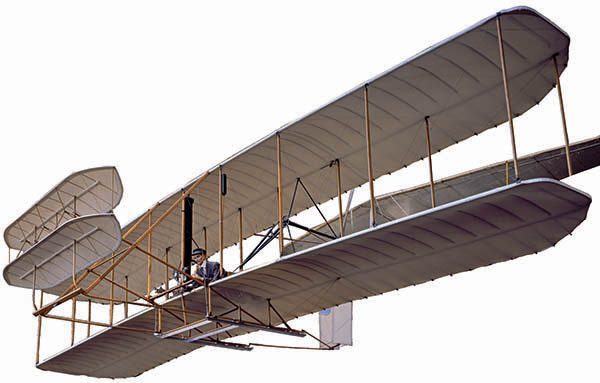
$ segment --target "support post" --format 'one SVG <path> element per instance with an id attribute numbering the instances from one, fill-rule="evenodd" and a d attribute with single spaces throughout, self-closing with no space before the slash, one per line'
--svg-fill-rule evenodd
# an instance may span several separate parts
<path id="1" fill-rule="evenodd" d="M 109 322 L 111 326 L 113 325 L 114 317 L 114 283 L 111 283 L 110 290 L 110 297 L 111 299 L 109 307 L 109 313 L 110 319 L 109 317 Z M 110 281 L 114 282 L 114 267 L 111 271 L 111 274 Z M 111 263 L 114 264 L 114 257 Z"/>
<path id="2" fill-rule="evenodd" d="M 125 294 L 124 313 L 124 317 L 127 318 L 128 316 L 128 303 L 129 299 L 128 286 L 128 277 L 126 274 L 125 279 L 125 288 L 126 286 Z"/>
<path id="3" fill-rule="evenodd" d="M 165 250 L 165 263 L 166 261 L 165 268 L 165 290 L 168 291 L 169 289 L 169 266 L 168 268 L 169 260 L 169 252 L 170 248 L 168 246 Z M 168 298 L 168 294 L 166 298 L 167 300 Z"/>
<path id="4" fill-rule="evenodd" d="M 278 201 L 278 210 L 279 232 L 279 251 L 280 255 L 283 254 L 284 237 L 283 222 L 282 192 L 282 173 L 281 150 L 281 141 L 280 134 L 278 131 L 276 136 L 277 146 L 277 181 L 278 185 L 277 189 Z"/>
<path id="5" fill-rule="evenodd" d="M 373 227 L 376 225 L 375 204 L 372 161 L 371 142 L 370 118 L 369 115 L 368 86 L 369 84 L 365 84 L 364 89 L 365 122 L 367 154 L 368 170 L 369 185 L 370 199 L 370 226 Z"/>
<path id="6" fill-rule="evenodd" d="M 76 304 L 76 297 L 72 297 L 72 317 L 73 321 L 71 323 L 71 346 L 73 346 L 74 342 L 75 330 L 75 326 Z M 76 249 L 77 241 L 73 240 L 72 250 L 73 258 L 72 262 L 73 264 L 73 271 L 72 269 L 73 275 L 73 281 L 75 284 L 76 276 L 75 278 L 76 272 Z"/>
<path id="7" fill-rule="evenodd" d="M 515 177 L 518 182 L 519 179 L 519 173 L 515 138 L 513 120 L 513 116 L 511 104 L 508 80 L 506 64 L 500 19 L 500 14 L 496 18 L 497 29 L 497 33 L 501 63 L 505 96 L 508 119 L 509 124 L 511 141 L 513 158 Z"/>
<path id="8" fill-rule="evenodd" d="M 568 172 L 569 176 L 573 175 L 572 165 L 571 160 L 568 134 L 565 114 L 563 100 L 561 85 L 559 76 L 558 63 L 557 65 L 556 55 L 553 56 L 553 61 L 555 72 L 556 84 L 560 107 L 565 145 L 565 152 L 567 164 Z"/>
<path id="9" fill-rule="evenodd" d="M 41 341 L 42 321 L 42 316 L 38 316 L 37 338 L 36 349 L 36 364 L 38 364 L 40 359 L 40 349 Z M 40 307 L 43 307 L 43 292 L 41 289 L 40 294 Z"/>
<path id="10" fill-rule="evenodd" d="M 76 297 L 73 297 L 72 300 L 72 313 L 71 332 L 71 346 L 75 345 L 74 344 L 75 334 L 75 329 L 76 309 Z"/>
<path id="11" fill-rule="evenodd" d="M 152 286 L 151 278 L 152 270 L 152 261 L 151 257 L 148 256 L 147 274 L 147 296 L 150 297 Z M 152 231 L 148 236 L 148 250 L 151 254 L 152 252 Z M 150 213 L 148 217 L 149 225 L 150 228 L 152 225 L 152 213 Z"/>
<path id="12" fill-rule="evenodd" d="M 239 247 L 240 267 L 240 271 L 243 271 L 243 221 L 242 208 L 239 208 Z"/>
<path id="13" fill-rule="evenodd" d="M 432 157 L 430 137 L 430 130 L 429 117 L 425 117 L 426 132 L 427 144 L 428 155 L 429 171 L 430 185 L 431 197 L 432 207 L 436 206 L 435 194 L 435 190 L 433 174 L 432 165 Z"/>
<path id="14" fill-rule="evenodd" d="M 182 269 L 183 269 L 185 262 L 185 253 L 184 249 L 185 233 L 185 197 L 181 202 L 181 240 L 180 244 L 181 249 L 180 254 L 180 264 Z M 184 277 L 185 276 L 181 275 L 179 277 L 178 284 L 182 284 L 184 281 Z"/>
<path id="15" fill-rule="evenodd" d="M 218 194 L 219 200 L 218 198 L 219 208 L 219 246 L 220 264 L 219 275 L 223 275 L 223 244 L 224 240 L 223 223 L 223 175 L 222 165 L 219 168 L 219 180 L 218 184 L 219 188 Z"/>
<path id="16" fill-rule="evenodd" d="M 90 299 L 88 299 L 88 315 L 87 332 L 87 336 L 89 339 L 91 332 L 91 312 L 92 304 Z"/>
<path id="17" fill-rule="evenodd" d="M 340 237 L 344 237 L 344 225 L 343 219 L 342 196 L 341 173 L 341 164 L 339 159 L 336 159 L 337 181 L 338 206 L 339 212 Z"/>

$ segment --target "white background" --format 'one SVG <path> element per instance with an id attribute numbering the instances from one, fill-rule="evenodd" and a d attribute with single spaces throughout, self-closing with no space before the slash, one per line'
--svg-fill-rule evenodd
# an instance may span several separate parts
<path id="1" fill-rule="evenodd" d="M 73 171 L 93 166 L 116 165 L 124 182 L 125 196 L 115 213 L 124 224 L 154 202 L 234 152 L 372 76 L 489 15 L 516 4 L 507 1 L 399 2 L 302 1 L 292 5 L 256 2 L 223 3 L 132 1 L 1 1 L 0 6 L 0 154 L 1 173 L 0 226 L 2 230 L 52 186 Z M 282 381 L 312 381 L 325 379 L 427 381 L 599 381 L 598 355 L 600 343 L 598 296 L 600 204 L 594 202 L 587 221 L 555 248 L 541 253 L 355 303 L 354 346 L 334 352 L 257 349 L 249 353 L 215 349 L 201 349 L 143 374 L 137 381 Z M 591 2 L 529 2 L 572 36 L 569 66 L 562 78 L 571 142 L 599 134 L 597 119 L 600 59 L 597 48 L 598 13 Z M 10 287 L 1 281 L 0 367 L 3 381 L 42 379 L 47 383 L 81 381 L 87 379 L 39 371 L 33 366 L 36 322 L 32 315 L 30 291 Z M 503 125 L 433 156 L 436 178 L 511 157 L 507 127 Z M 515 120 L 518 153 L 525 154 L 563 143 L 555 90 L 539 106 Z M 426 181 L 426 163 L 422 162 L 375 183 L 377 194 Z M 69 339 L 68 326 L 56 331 L 45 321 L 42 357 L 58 352 Z M 600 198 L 600 168 L 568 179 L 568 183 Z M 238 339 L 296 344 L 293 340 L 255 334 Z M 316 330 L 317 317 L 311 316 L 292 322 L 296 327 Z"/>

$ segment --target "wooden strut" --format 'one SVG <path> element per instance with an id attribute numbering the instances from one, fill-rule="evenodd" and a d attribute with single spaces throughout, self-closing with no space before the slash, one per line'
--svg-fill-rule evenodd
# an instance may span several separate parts
<path id="1" fill-rule="evenodd" d="M 240 268 L 239 266 L 240 271 L 243 271 L 243 223 L 242 208 L 239 208 L 239 250 L 240 264 Z"/>
<path id="2" fill-rule="evenodd" d="M 39 364 L 40 356 L 41 335 L 42 327 L 42 316 L 38 316 L 37 331 L 36 353 L 36 365 Z M 40 291 L 40 307 L 44 306 L 43 305 L 43 291 Z"/>
<path id="3" fill-rule="evenodd" d="M 76 297 L 73 297 L 72 300 L 72 313 L 71 332 L 71 346 L 75 345 L 74 344 L 75 334 L 75 329 L 76 309 Z"/>
<path id="4" fill-rule="evenodd" d="M 110 288 L 110 297 L 111 299 L 109 309 L 110 307 L 110 311 L 109 314 L 110 318 L 109 322 L 112 326 L 114 319 L 114 302 L 112 301 L 114 298 L 114 283 L 111 283 Z M 114 282 L 114 267 L 111 272 L 110 282 Z M 114 260 L 110 263 L 114 263 Z"/>
<path id="5" fill-rule="evenodd" d="M 180 244 L 181 242 L 180 251 L 180 264 L 183 269 L 185 262 L 184 244 L 185 240 L 185 199 L 181 199 L 181 233 Z M 184 282 L 184 276 L 180 273 L 178 279 L 177 284 L 180 285 Z"/>
<path id="6" fill-rule="evenodd" d="M 195 277 L 194 277 L 188 273 L 177 267 L 167 263 L 166 262 L 155 255 L 142 248 L 136 247 L 136 249 L 143 253 L 147 255 L 158 262 L 171 268 L 189 279 L 194 280 L 200 283 L 201 283 L 201 280 Z M 132 243 L 126 240 L 122 240 L 127 244 L 134 245 L 134 243 Z"/>
<path id="7" fill-rule="evenodd" d="M 277 183 L 278 211 L 279 233 L 278 237 L 279 241 L 279 254 L 282 255 L 284 246 L 283 214 L 282 195 L 282 172 L 281 149 L 281 141 L 280 134 L 281 133 L 277 132 L 276 139 L 277 147 L 277 151 L 276 155 L 277 159 Z"/>
<path id="8" fill-rule="evenodd" d="M 128 310 L 129 292 L 126 290 L 125 289 L 125 293 L 124 312 L 124 317 L 127 318 L 128 316 Z M 126 289 L 130 289 L 129 288 L 128 283 L 128 277 L 126 274 L 125 279 L 125 285 Z"/>
<path id="9" fill-rule="evenodd" d="M 92 308 L 92 304 L 90 299 L 88 299 L 88 317 L 87 332 L 87 336 L 89 339 L 91 332 L 91 326 Z"/>
<path id="10" fill-rule="evenodd" d="M 365 84 L 364 89 L 364 97 L 365 119 L 365 132 L 367 151 L 368 173 L 369 182 L 370 204 L 370 227 L 374 227 L 376 224 L 375 206 L 374 187 L 373 173 L 372 162 L 371 139 L 370 121 L 369 112 L 368 89 L 368 84 Z"/>
<path id="11" fill-rule="evenodd" d="M 72 299 L 72 317 L 73 321 L 71 323 L 71 346 L 75 345 L 74 344 L 75 334 L 75 327 L 76 305 L 76 299 L 75 295 Z M 72 248 L 73 258 L 72 262 L 73 264 L 73 282 L 75 285 L 76 275 L 76 249 L 77 241 L 73 239 L 73 244 Z"/>
<path id="12" fill-rule="evenodd" d="M 153 231 L 182 201 L 211 173 L 206 172 L 201 176 L 190 186 L 188 190 L 181 195 L 152 225 L 152 226 L 145 231 L 136 241 L 132 243 L 120 257 L 107 269 L 100 276 L 105 277 L 107 275 L 124 259 Z M 99 277 L 84 291 L 89 292 L 98 285 L 103 278 Z"/>
<path id="13" fill-rule="evenodd" d="M 497 33 L 502 71 L 504 88 L 507 112 L 510 131 L 511 142 L 513 158 L 515 177 L 518 182 L 519 178 L 519 173 L 515 138 L 513 120 L 513 116 L 510 97 L 506 64 L 503 40 L 502 35 L 501 24 L 500 19 L 500 15 L 496 16 Z"/>
<path id="14" fill-rule="evenodd" d="M 161 309 L 168 313 L 172 316 L 181 321 L 184 322 L 184 319 L 180 317 L 175 314 L 169 309 L 165 308 L 154 302 L 150 299 L 140 294 L 139 294 L 132 290 L 126 288 L 113 280 L 106 278 L 106 276 L 102 276 L 94 271 L 91 272 L 114 285 L 124 290 L 129 292 L 134 295 L 138 298 L 145 301 L 151 305 L 156 309 Z M 105 299 L 101 297 L 97 298 Z M 110 326 L 112 327 L 112 323 Z M 154 255 L 151 256 L 155 257 Z"/>
<path id="15" fill-rule="evenodd" d="M 339 212 L 340 237 L 344 237 L 344 226 L 343 218 L 342 195 L 341 172 L 341 164 L 339 159 L 336 159 L 337 181 L 338 206 Z"/>
<path id="16" fill-rule="evenodd" d="M 223 171 L 222 166 L 219 166 L 219 170 L 218 177 L 219 175 L 218 188 L 219 188 L 218 195 L 218 199 L 219 209 L 218 211 L 219 215 L 218 220 L 219 218 L 219 252 L 220 258 L 219 275 L 223 275 L 223 254 L 224 248 L 223 243 L 224 243 L 223 220 L 223 192 L 222 194 L 223 188 Z"/>
<path id="17" fill-rule="evenodd" d="M 170 249 L 168 246 L 165 250 L 165 291 L 168 291 L 169 289 L 169 279 L 170 281 L 169 274 L 169 267 L 167 266 L 169 262 L 169 253 Z M 168 296 L 167 294 L 167 298 L 168 300 Z"/>
<path id="18" fill-rule="evenodd" d="M 150 296 L 152 288 L 151 275 L 152 277 L 152 261 L 151 257 L 148 257 L 147 274 L 147 296 Z M 151 232 L 148 236 L 148 250 L 151 254 L 152 250 L 152 234 Z M 149 227 L 153 226 L 152 225 L 152 213 L 150 213 L 148 217 Z"/>
<path id="19" fill-rule="evenodd" d="M 96 326 L 127 330 L 141 332 L 145 332 L 152 333 L 155 331 L 146 329 L 129 327 L 117 325 L 112 325 L 100 322 L 83 320 L 81 319 L 74 319 L 66 317 L 48 314 L 43 316 L 46 318 L 65 321 L 75 323 L 88 324 Z"/>
<path id="20" fill-rule="evenodd" d="M 571 160 L 570 147 L 565 114 L 563 100 L 561 85 L 559 75 L 558 64 L 556 59 L 556 55 L 553 56 L 553 61 L 555 73 L 556 84 L 561 114 L 563 130 L 564 139 L 565 143 L 565 152 L 567 164 L 568 172 L 569 176 L 573 175 L 573 172 Z"/>
<path id="21" fill-rule="evenodd" d="M 427 140 L 428 159 L 429 167 L 430 189 L 431 193 L 431 197 L 432 207 L 436 206 L 434 181 L 432 165 L 432 157 L 430 135 L 430 130 L 429 117 L 425 117 L 426 136 Z"/>

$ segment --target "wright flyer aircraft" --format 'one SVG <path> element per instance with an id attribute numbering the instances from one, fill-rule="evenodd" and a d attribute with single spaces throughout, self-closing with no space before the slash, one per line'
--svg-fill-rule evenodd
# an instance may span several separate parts
<path id="1" fill-rule="evenodd" d="M 113 378 L 135 376 L 196 349 L 218 347 L 247 352 L 260 347 L 313 348 L 294 346 L 295 337 L 313 337 L 316 350 L 334 350 L 349 342 L 295 328 L 288 323 L 292 319 L 324 310 L 323 315 L 352 315 L 350 310 L 330 312 L 350 302 L 545 250 L 573 232 L 586 218 L 592 197 L 560 180 L 600 164 L 600 136 L 570 144 L 559 77 L 568 65 L 570 39 L 566 32 L 532 8 L 516 7 L 492 15 L 352 89 L 322 107 L 282 127 L 205 172 L 149 208 L 123 227 L 113 212 L 123 197 L 123 184 L 117 169 L 111 166 L 83 170 L 69 175 L 6 228 L 3 235 L 9 250 L 9 262 L 2 274 L 9 285 L 32 289 L 33 315 L 37 317 L 36 368 L 69 374 Z M 512 147 L 512 159 L 436 180 L 432 154 L 506 122 L 506 145 Z M 562 119 L 544 129 L 562 129 L 565 145 L 530 154 L 518 153 L 513 120 L 538 104 L 555 87 Z M 429 183 L 383 195 L 376 194 L 374 180 L 424 159 L 428 163 Z M 51 320 L 70 322 L 71 346 L 42 360 L 40 346 L 44 322 Z M 254 331 L 281 334 L 282 344 L 241 343 L 234 338 Z M 367 185 L 370 198 L 352 206 L 353 189 Z M 332 199 L 338 213 L 326 217 L 321 206 Z M 108 310 L 109 320 L 102 322 L 93 318 L 94 310 Z M 308 211 L 322 222 L 316 226 L 302 220 Z M 276 259 L 264 260 L 267 250 L 278 251 Z M 71 315 L 57 313 L 59 307 L 70 310 Z M 76 339 L 76 328 L 87 335 Z"/>

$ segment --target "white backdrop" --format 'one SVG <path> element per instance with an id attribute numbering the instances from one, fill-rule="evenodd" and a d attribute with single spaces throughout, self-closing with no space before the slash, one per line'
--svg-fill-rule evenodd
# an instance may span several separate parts
<path id="1" fill-rule="evenodd" d="M 0 230 L 4 228 L 60 179 L 73 171 L 92 166 L 117 165 L 123 180 L 126 195 L 115 213 L 124 224 L 154 202 L 209 167 L 280 126 L 436 42 L 513 3 L 508 1 L 400 2 L 301 1 L 294 5 L 257 2 L 220 3 L 133 1 L 1 1 L 0 6 L 0 114 L 2 185 L 0 203 Z M 412 382 L 442 380 L 459 381 L 598 381 L 600 374 L 597 351 L 600 340 L 598 299 L 600 262 L 597 238 L 600 222 L 600 204 L 594 202 L 586 222 L 556 247 L 542 253 L 354 303 L 354 345 L 335 352 L 258 349 L 250 353 L 204 348 L 141 375 L 139 382 L 196 380 L 304 381 L 331 379 L 367 380 L 387 378 Z M 597 47 L 597 10 L 588 2 L 531 1 L 531 5 L 567 31 L 571 37 L 571 59 L 562 79 L 571 141 L 600 134 L 596 119 L 599 58 Z M 40 378 L 47 382 L 81 382 L 84 378 L 39 371 L 34 368 L 35 327 L 29 290 L 8 287 L 2 279 L 0 292 L 2 298 L 0 368 L 5 381 Z M 437 178 L 511 157 L 507 126 L 500 126 L 433 156 Z M 562 134 L 555 90 L 535 108 L 515 121 L 518 152 L 524 154 L 562 144 Z M 376 183 L 377 194 L 428 180 L 424 161 Z M 68 328 L 44 323 L 43 358 L 59 350 L 69 339 Z M 600 168 L 566 180 L 596 198 L 600 198 Z M 252 334 L 238 341 L 295 342 L 280 337 Z M 317 329 L 316 315 L 293 321 L 297 328 Z"/>

